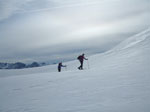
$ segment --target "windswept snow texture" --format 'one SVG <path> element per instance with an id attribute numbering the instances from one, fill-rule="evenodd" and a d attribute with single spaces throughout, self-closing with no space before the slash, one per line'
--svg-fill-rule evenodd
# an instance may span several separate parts
<path id="1" fill-rule="evenodd" d="M 67 70 L 63 69 L 61 73 L 56 72 L 57 65 L 51 66 L 36 68 L 21 70 L 0 70 L 0 112 L 150 112 L 150 28 L 141 33 L 129 38 L 113 49 L 103 54 L 99 54 L 94 56 L 89 57 L 89 64 L 90 69 L 88 69 L 86 60 L 84 64 L 85 70 L 81 71 L 77 70 L 78 65 L 79 65 L 78 61 L 74 61 L 66 63 L 68 66 Z"/>

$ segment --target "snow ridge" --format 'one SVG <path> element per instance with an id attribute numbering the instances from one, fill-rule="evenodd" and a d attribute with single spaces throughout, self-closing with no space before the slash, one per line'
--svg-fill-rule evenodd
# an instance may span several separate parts
<path id="1" fill-rule="evenodd" d="M 112 50 L 123 50 L 131 47 L 134 46 L 139 43 L 145 40 L 146 40 L 146 37 L 147 39 L 150 35 L 150 28 L 149 28 L 145 30 L 140 33 L 137 34 L 131 37 L 130 37 L 126 40 L 121 43 Z"/>

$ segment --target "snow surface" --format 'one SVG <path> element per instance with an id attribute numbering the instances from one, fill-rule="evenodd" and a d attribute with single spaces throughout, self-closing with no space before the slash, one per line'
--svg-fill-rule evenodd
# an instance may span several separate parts
<path id="1" fill-rule="evenodd" d="M 89 64 L 90 69 L 88 69 L 86 60 L 84 64 L 85 70 L 81 71 L 77 70 L 79 63 L 77 60 L 72 62 L 64 63 L 68 65 L 67 71 L 65 67 L 61 73 L 57 73 L 57 65 L 36 68 L 19 70 L 0 70 L 0 112 L 150 112 L 150 28 L 141 33 L 129 38 L 111 50 L 105 53 L 96 55 L 89 57 Z"/>

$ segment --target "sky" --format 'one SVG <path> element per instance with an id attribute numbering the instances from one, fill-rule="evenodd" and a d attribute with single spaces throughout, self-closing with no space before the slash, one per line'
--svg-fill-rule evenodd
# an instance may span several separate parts
<path id="1" fill-rule="evenodd" d="M 137 33 L 150 27 L 150 0 L 0 0 L 0 62 L 15 62 L 19 61 L 23 62 L 42 61 L 56 62 L 59 60 L 63 61 L 72 59 L 76 59 L 76 57 L 84 52 L 88 56 L 97 53 L 102 53 L 112 48 L 127 38 Z"/>

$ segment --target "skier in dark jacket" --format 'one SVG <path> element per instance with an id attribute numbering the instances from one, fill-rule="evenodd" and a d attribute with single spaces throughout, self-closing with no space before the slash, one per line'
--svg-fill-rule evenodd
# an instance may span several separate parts
<path id="1" fill-rule="evenodd" d="M 85 55 L 83 54 L 77 57 L 79 58 L 77 58 L 79 61 L 81 65 L 77 68 L 80 70 L 83 70 L 83 64 L 84 60 L 89 60 L 83 56 Z"/>
<path id="2" fill-rule="evenodd" d="M 58 72 L 61 72 L 61 67 L 66 67 L 66 65 L 62 65 L 62 63 L 61 61 L 58 65 Z"/>

